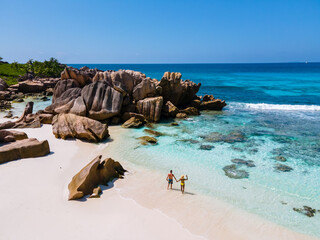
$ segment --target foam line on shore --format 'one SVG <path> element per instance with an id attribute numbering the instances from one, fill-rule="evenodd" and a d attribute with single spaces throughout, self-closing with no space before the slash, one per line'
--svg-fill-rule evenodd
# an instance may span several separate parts
<path id="1" fill-rule="evenodd" d="M 233 102 L 229 105 L 238 108 L 250 109 L 259 110 L 274 110 L 293 111 L 320 111 L 320 106 L 318 105 L 297 105 L 281 104 L 277 104 L 257 103 L 241 103 Z"/>

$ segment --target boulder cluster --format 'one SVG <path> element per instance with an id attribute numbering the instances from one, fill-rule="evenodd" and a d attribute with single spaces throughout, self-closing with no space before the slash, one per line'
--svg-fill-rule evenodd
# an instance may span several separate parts
<path id="1" fill-rule="evenodd" d="M 0 82 L 0 86 L 10 95 L 15 94 L 21 95 L 46 91 L 52 93 L 52 104 L 44 109 L 34 114 L 32 112 L 32 103 L 28 103 L 24 113 L 17 121 L 0 124 L 0 129 L 34 127 L 39 127 L 43 124 L 53 124 L 53 134 L 58 138 L 77 138 L 95 142 L 101 141 L 108 137 L 108 124 L 121 124 L 126 128 L 136 128 L 153 122 L 157 122 L 163 118 L 185 118 L 192 115 L 199 115 L 201 110 L 221 110 L 226 105 L 225 101 L 214 98 L 211 94 L 200 98 L 196 95 L 201 85 L 188 80 L 182 81 L 181 73 L 165 72 L 160 81 L 151 78 L 140 72 L 130 70 L 106 71 L 85 67 L 78 69 L 67 66 L 61 74 L 61 79 L 49 79 L 42 81 L 38 79 L 20 81 L 19 84 L 8 87 L 5 83 Z"/>
<path id="2" fill-rule="evenodd" d="M 22 102 L 26 96 L 34 96 L 45 101 L 50 99 L 47 98 L 53 94 L 53 89 L 60 79 L 61 78 L 45 78 L 19 79 L 19 82 L 17 84 L 9 86 L 7 84 L 4 80 L 0 78 L 0 110 L 6 110 L 11 108 L 11 101 Z"/>
<path id="3" fill-rule="evenodd" d="M 44 110 L 45 114 L 55 115 L 53 123 L 54 134 L 58 137 L 64 138 L 69 137 L 81 138 L 77 130 L 75 132 L 69 119 L 82 123 L 76 126 L 80 129 L 87 129 L 88 123 L 95 126 L 92 132 L 94 136 L 84 137 L 91 141 L 99 141 L 108 136 L 105 124 L 118 124 L 122 123 L 124 128 L 136 127 L 140 127 L 147 123 L 153 122 L 157 122 L 162 118 L 185 118 L 190 115 L 199 115 L 201 110 L 221 110 L 226 104 L 224 100 L 216 99 L 211 95 L 207 95 L 202 98 L 195 95 L 199 90 L 201 84 L 197 84 L 189 80 L 183 81 L 180 73 L 174 73 L 166 72 L 163 76 L 160 81 L 151 78 L 140 72 L 130 70 L 106 71 L 102 71 L 85 67 L 79 69 L 68 67 L 61 73 L 61 79 L 56 85 L 53 92 L 52 104 Z M 100 128 L 104 129 L 100 133 L 96 133 L 94 129 Z"/>

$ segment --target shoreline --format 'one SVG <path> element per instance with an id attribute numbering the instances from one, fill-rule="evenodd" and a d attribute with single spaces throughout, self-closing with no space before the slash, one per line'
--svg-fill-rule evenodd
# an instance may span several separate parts
<path id="1" fill-rule="evenodd" d="M 133 174 L 127 175 L 124 180 L 114 185 L 125 197 L 132 198 L 139 204 L 151 209 L 157 209 L 181 223 L 186 228 L 195 234 L 199 234 L 207 233 L 203 236 L 209 239 L 239 239 L 283 239 L 284 235 L 286 239 L 318 239 L 317 237 L 297 232 L 288 228 L 265 219 L 257 215 L 236 207 L 228 203 L 210 196 L 199 195 L 191 191 L 187 183 L 186 192 L 182 197 L 178 184 L 174 184 L 174 191 L 166 190 L 167 183 L 164 180 L 166 176 L 160 175 L 157 171 L 153 171 L 143 166 L 132 163 L 124 159 L 118 157 L 116 144 L 117 138 L 106 147 L 106 153 L 110 152 L 111 157 L 115 158 L 124 166 L 129 166 L 129 169 L 133 169 Z M 128 130 L 118 127 L 110 127 L 117 128 L 119 132 Z M 118 137 L 122 135 L 117 134 Z"/>
<path id="2" fill-rule="evenodd" d="M 98 154 L 106 143 L 98 144 L 87 143 L 77 140 L 68 140 L 56 139 L 52 133 L 51 125 L 45 125 L 40 128 L 34 129 L 17 129 L 27 133 L 29 137 L 35 137 L 39 140 L 48 139 L 52 154 L 44 157 L 23 159 L 6 163 L 1 165 L 0 172 L 2 179 L 0 183 L 0 190 L 5 193 L 1 200 L 0 209 L 3 215 L 0 230 L 2 239 L 64 239 L 68 238 L 87 239 L 94 237 L 96 239 L 147 239 L 156 236 L 156 240 L 171 237 L 189 239 L 205 239 L 192 234 L 174 219 L 167 216 L 159 211 L 148 209 L 138 204 L 133 200 L 122 197 L 116 187 L 110 184 L 111 187 L 103 187 L 103 192 L 100 199 L 91 199 L 87 198 L 76 201 L 68 201 L 68 185 L 74 175 Z M 122 180 L 120 179 L 113 184 L 116 185 Z"/>
<path id="3" fill-rule="evenodd" d="M 12 237 L 16 224 L 20 223 L 21 227 L 13 239 L 26 238 L 35 239 L 32 229 L 36 226 L 39 236 L 50 235 L 54 240 L 62 236 L 67 237 L 84 239 L 92 236 L 92 231 L 96 234 L 95 238 L 111 239 L 125 239 L 129 236 L 137 236 L 137 239 L 161 239 L 172 236 L 189 239 L 282 239 L 284 237 L 290 239 L 318 239 L 311 236 L 298 233 L 249 213 L 214 198 L 195 194 L 189 191 L 188 186 L 183 197 L 175 184 L 175 190 L 166 191 L 165 177 L 156 172 L 134 164 L 125 159 L 119 159 L 117 155 L 117 145 L 124 131 L 131 131 L 117 126 L 109 126 L 110 139 L 103 143 L 95 144 L 74 140 L 66 140 L 56 139 L 52 133 L 51 125 L 45 125 L 37 129 L 16 129 L 26 132 L 29 137 L 35 137 L 40 140 L 48 139 L 52 153 L 45 157 L 19 160 L 3 164 L 0 169 L 0 173 L 6 181 L 0 182 L 0 189 L 7 194 L 0 208 L 5 217 L 0 228 L 3 236 Z M 103 187 L 103 192 L 100 199 L 88 199 L 77 201 L 67 201 L 68 191 L 68 185 L 72 177 L 93 158 L 102 153 L 103 158 L 110 157 L 119 162 L 129 171 L 123 179 L 116 180 L 108 187 Z M 128 233 L 118 238 L 114 236 L 124 225 Z M 48 222 L 56 225 L 54 234 L 48 227 Z M 105 226 L 108 221 L 113 226 L 106 231 L 101 224 Z M 20 182 L 23 189 L 16 191 L 16 187 Z M 111 235 L 106 238 L 103 233 Z M 27 179 L 33 175 L 35 179 Z M 87 225 L 90 218 L 91 226 Z M 108 219 L 111 213 L 112 219 Z"/>

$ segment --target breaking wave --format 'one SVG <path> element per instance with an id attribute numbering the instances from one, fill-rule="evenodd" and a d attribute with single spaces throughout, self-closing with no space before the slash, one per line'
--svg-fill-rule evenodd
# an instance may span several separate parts
<path id="1" fill-rule="evenodd" d="M 297 105 L 277 104 L 273 104 L 259 103 L 253 104 L 255 103 L 231 103 L 230 105 L 234 106 L 234 107 L 247 109 L 264 110 L 274 110 L 293 111 L 320 111 L 320 106 L 318 105 Z"/>

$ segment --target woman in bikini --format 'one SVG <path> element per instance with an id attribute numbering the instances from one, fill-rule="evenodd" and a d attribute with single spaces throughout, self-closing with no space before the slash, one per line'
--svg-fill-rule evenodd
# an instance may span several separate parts
<path id="1" fill-rule="evenodd" d="M 177 182 L 177 180 L 173 173 L 172 174 L 172 170 L 170 170 L 170 172 L 167 177 L 166 179 L 168 182 L 167 191 L 169 189 L 169 185 L 171 185 L 171 189 L 172 189 L 173 181 L 173 177 Z"/>
<path id="2" fill-rule="evenodd" d="M 184 175 L 182 175 L 180 179 L 177 181 L 176 179 L 177 182 L 181 181 L 181 189 L 182 195 L 184 193 L 185 185 L 185 181 L 189 179 L 188 178 L 187 174 L 185 179 Z"/>

